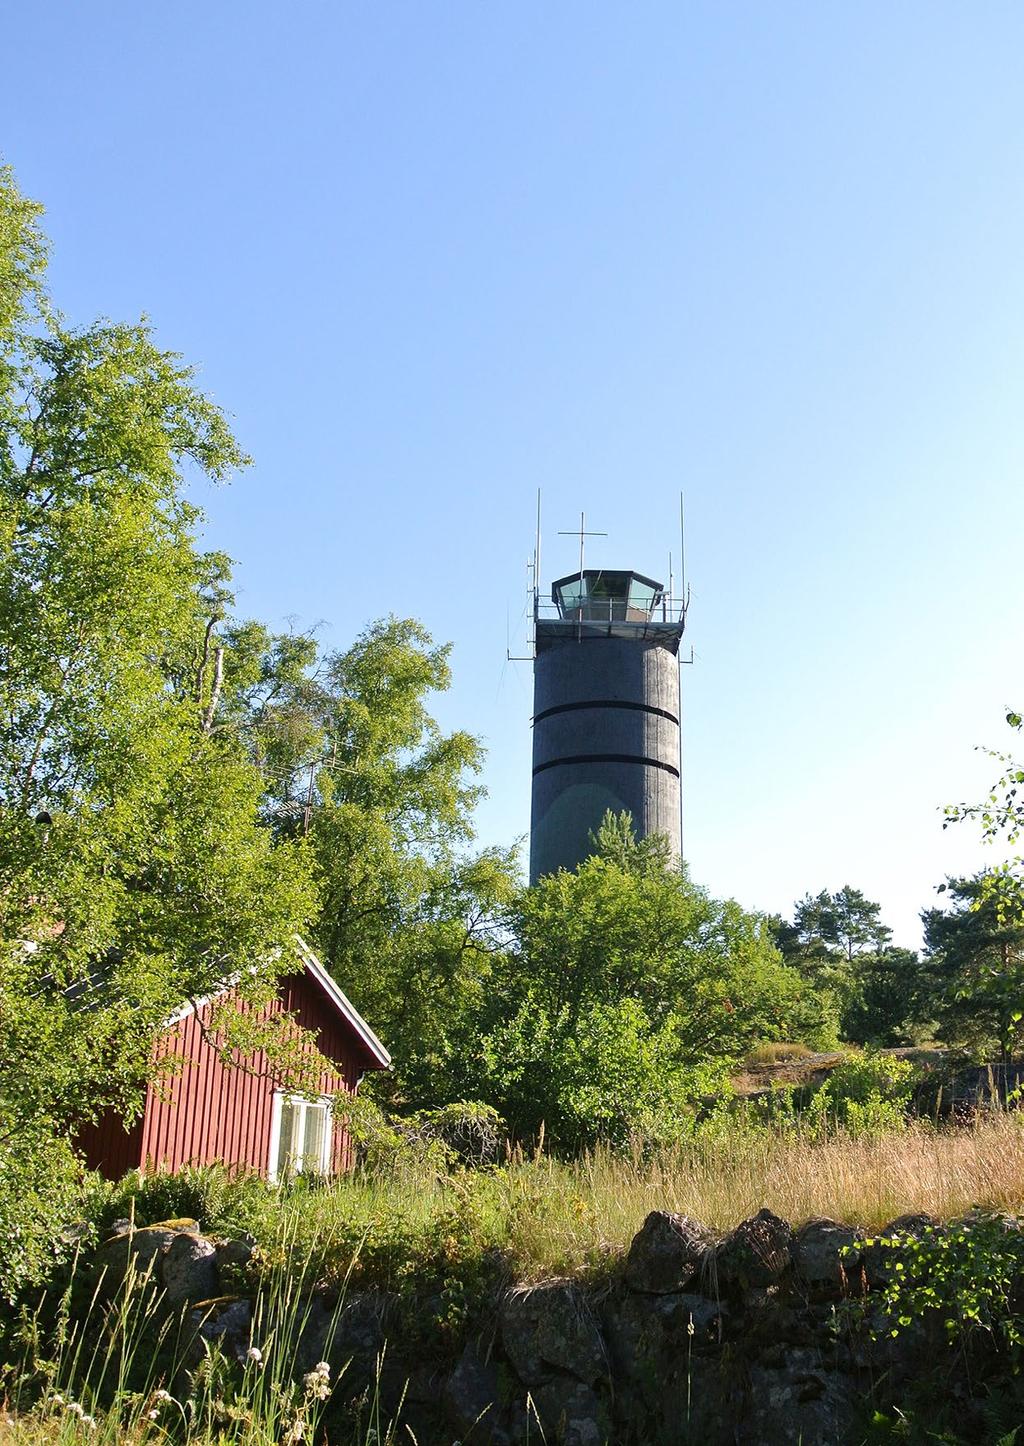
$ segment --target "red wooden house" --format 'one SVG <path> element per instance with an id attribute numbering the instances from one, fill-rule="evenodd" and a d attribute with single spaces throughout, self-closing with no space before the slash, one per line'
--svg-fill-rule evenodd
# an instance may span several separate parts
<path id="1" fill-rule="evenodd" d="M 318 1100 L 289 1094 L 276 1085 L 260 1052 L 247 1060 L 245 1069 L 224 1065 L 204 1029 L 215 1007 L 222 1006 L 230 984 L 217 996 L 185 1006 L 173 1016 L 155 1047 L 157 1058 L 173 1055 L 182 1062 L 179 1071 L 148 1087 L 142 1115 L 128 1128 L 114 1111 L 82 1130 L 78 1143 L 88 1165 L 115 1179 L 132 1169 L 157 1170 L 218 1162 L 253 1169 L 274 1181 L 286 1173 L 304 1171 L 327 1174 L 346 1168 L 350 1162 L 350 1148 L 339 1098 L 354 1094 L 364 1072 L 390 1067 L 389 1054 L 303 940 L 296 940 L 296 968 L 280 978 L 277 997 L 269 1012 L 288 1012 L 315 1035 L 317 1048 L 331 1067 L 320 1074 Z"/>

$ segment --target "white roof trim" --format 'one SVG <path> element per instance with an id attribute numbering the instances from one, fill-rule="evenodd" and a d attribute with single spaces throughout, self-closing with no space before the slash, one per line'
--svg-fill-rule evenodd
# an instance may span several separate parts
<path id="1" fill-rule="evenodd" d="M 391 1055 L 351 1003 L 332 977 L 325 969 L 308 944 L 298 935 L 294 935 L 294 942 L 307 970 L 321 986 L 338 1010 L 347 1020 L 379 1063 L 381 1068 L 389 1068 L 392 1062 Z"/>
<path id="2" fill-rule="evenodd" d="M 297 952 L 305 969 L 321 987 L 338 1011 L 352 1027 L 382 1068 L 390 1068 L 392 1061 L 391 1055 L 320 962 L 308 943 L 298 935 L 293 936 Z M 231 990 L 242 976 L 236 974 L 224 981 L 220 989 L 204 997 L 185 1003 L 166 1020 L 165 1027 L 169 1028 Z"/>

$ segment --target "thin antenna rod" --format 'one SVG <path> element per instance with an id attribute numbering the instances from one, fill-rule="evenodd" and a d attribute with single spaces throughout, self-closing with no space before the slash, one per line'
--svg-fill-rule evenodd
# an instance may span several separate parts
<path id="1" fill-rule="evenodd" d="M 534 560 L 534 593 L 535 617 L 539 606 L 540 574 L 541 560 L 541 490 L 538 486 L 537 493 L 537 505 L 536 534 Z"/>
<path id="2" fill-rule="evenodd" d="M 680 593 L 684 615 L 686 606 L 685 559 L 685 534 L 683 494 L 681 490 L 680 495 Z"/>

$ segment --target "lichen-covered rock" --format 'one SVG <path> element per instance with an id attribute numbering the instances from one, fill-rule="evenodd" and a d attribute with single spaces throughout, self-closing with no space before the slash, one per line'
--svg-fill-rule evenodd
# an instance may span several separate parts
<path id="1" fill-rule="evenodd" d="M 605 1348 L 596 1321 L 582 1293 L 576 1286 L 566 1282 L 552 1282 L 533 1287 L 513 1289 L 506 1293 L 501 1306 L 501 1332 L 503 1346 L 520 1380 L 530 1387 L 543 1383 L 556 1371 L 562 1371 L 591 1386 L 607 1371 Z"/>
<path id="2" fill-rule="evenodd" d="M 242 1268 L 248 1264 L 252 1257 L 256 1239 L 244 1231 L 239 1235 L 228 1240 L 216 1242 L 217 1267 Z"/>
<path id="3" fill-rule="evenodd" d="M 901 1257 L 900 1243 L 913 1239 L 918 1239 L 938 1227 L 938 1222 L 930 1215 L 919 1213 L 900 1216 L 884 1226 L 865 1248 L 863 1262 L 868 1285 L 873 1288 L 887 1284 L 892 1278 L 896 1261 Z"/>
<path id="4" fill-rule="evenodd" d="M 538 1386 L 531 1395 L 546 1441 L 564 1446 L 607 1446 L 611 1439 L 611 1423 L 608 1411 L 593 1389 L 578 1379 L 564 1378 L 551 1380 Z"/>
<path id="5" fill-rule="evenodd" d="M 625 1280 L 632 1290 L 660 1294 L 684 1291 L 696 1277 L 706 1256 L 714 1244 L 714 1236 L 705 1226 L 683 1215 L 662 1211 L 652 1211 L 631 1243 L 625 1266 Z"/>
<path id="6" fill-rule="evenodd" d="M 203 1300 L 215 1296 L 220 1288 L 215 1244 L 203 1236 L 184 1232 L 175 1236 L 160 1260 L 160 1277 L 165 1290 L 168 1303 L 173 1305 L 188 1300 Z"/>
<path id="7" fill-rule="evenodd" d="M 467 1346 L 444 1386 L 443 1397 L 446 1414 L 459 1439 L 467 1438 L 494 1446 L 508 1439 L 501 1422 L 501 1392 L 498 1366 L 493 1359 L 484 1359 L 473 1344 Z"/>
<path id="8" fill-rule="evenodd" d="M 191 1312 L 189 1322 L 195 1334 L 195 1343 L 189 1354 L 189 1363 L 195 1365 L 206 1353 L 203 1342 L 218 1342 L 226 1355 L 241 1363 L 246 1362 L 251 1345 L 252 1302 L 244 1298 L 224 1298 L 205 1303 Z"/>
<path id="9" fill-rule="evenodd" d="M 177 1237 L 178 1231 L 162 1226 L 154 1226 L 117 1234 L 100 1245 L 94 1257 L 93 1268 L 101 1295 L 111 1297 L 123 1283 L 131 1267 L 137 1279 L 147 1277 L 156 1282 L 158 1278 L 157 1269 L 160 1260 Z"/>
<path id="10" fill-rule="evenodd" d="M 356 1396 L 375 1379 L 378 1363 L 385 1346 L 391 1298 L 381 1292 L 367 1291 L 340 1298 L 323 1294 L 316 1295 L 306 1308 L 296 1313 L 302 1327 L 295 1350 L 296 1373 L 303 1376 L 322 1360 L 331 1365 L 332 1381 L 338 1382 L 341 1395 L 347 1399 Z"/>
<path id="11" fill-rule="evenodd" d="M 808 1221 L 797 1233 L 790 1247 L 795 1274 L 799 1283 L 815 1294 L 840 1295 L 851 1293 L 857 1284 L 862 1253 L 859 1248 L 864 1237 L 862 1231 L 827 1218 L 815 1218 Z"/>
<path id="12" fill-rule="evenodd" d="M 719 1344 L 724 1306 L 697 1295 L 682 1293 L 659 1296 L 625 1292 L 606 1301 L 602 1313 L 604 1332 L 614 1379 L 639 1385 L 645 1394 L 649 1386 L 655 1397 L 659 1397 L 686 1366 L 693 1350 Z"/>
<path id="13" fill-rule="evenodd" d="M 820 1351 L 812 1349 L 793 1349 L 788 1352 L 783 1363 L 775 1366 L 756 1364 L 750 1370 L 747 1406 L 736 1440 L 746 1446 L 836 1446 L 849 1439 L 849 1430 L 856 1413 L 857 1395 L 853 1381 L 826 1363 Z"/>
<path id="14" fill-rule="evenodd" d="M 715 1260 L 719 1282 L 738 1288 L 769 1286 L 778 1281 L 791 1265 L 790 1247 L 792 1232 L 790 1224 L 767 1209 L 762 1209 L 758 1214 L 744 1221 L 718 1246 Z"/>

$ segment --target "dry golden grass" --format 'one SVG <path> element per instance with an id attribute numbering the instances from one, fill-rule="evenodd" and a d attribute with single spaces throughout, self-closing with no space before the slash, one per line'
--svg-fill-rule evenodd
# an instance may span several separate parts
<path id="1" fill-rule="evenodd" d="M 1010 1212 L 1024 1211 L 1024 1119 L 1005 1114 L 956 1130 L 936 1130 L 922 1123 L 876 1138 L 853 1138 L 841 1132 L 824 1139 L 764 1135 L 681 1149 L 653 1160 L 631 1159 L 600 1150 L 573 1164 L 541 1160 L 508 1173 L 508 1219 L 515 1224 L 513 1246 L 523 1268 L 531 1275 L 578 1266 L 598 1252 L 625 1248 L 650 1209 L 682 1212 L 722 1232 L 765 1206 L 797 1225 L 814 1216 L 827 1216 L 874 1230 L 903 1213 L 924 1212 L 945 1220 L 977 1207 Z"/>
<path id="2" fill-rule="evenodd" d="M 1024 1210 L 1024 1116 L 997 1114 L 968 1127 L 935 1129 L 922 1121 L 874 1138 L 838 1131 L 817 1137 L 797 1131 L 727 1130 L 652 1157 L 599 1149 L 571 1162 L 548 1156 L 513 1160 L 500 1170 L 440 1176 L 413 1171 L 348 1177 L 327 1190 L 278 1202 L 255 1228 L 264 1241 L 278 1232 L 297 1246 L 330 1259 L 343 1272 L 356 1240 L 390 1239 L 415 1271 L 417 1257 L 453 1232 L 463 1240 L 459 1250 L 500 1249 L 513 1275 L 522 1280 L 594 1270 L 623 1252 L 651 1209 L 682 1212 L 723 1233 L 766 1206 L 797 1226 L 813 1216 L 827 1216 L 874 1230 L 900 1215 L 918 1211 L 949 1219 L 974 1207 L 1015 1212 Z M 364 1242 L 360 1256 L 365 1264 L 373 1252 Z"/>

